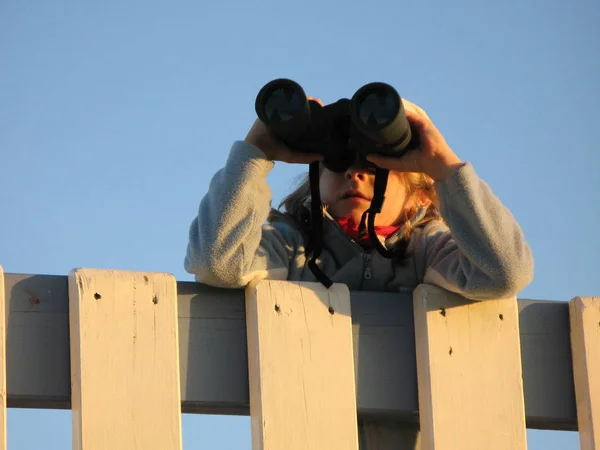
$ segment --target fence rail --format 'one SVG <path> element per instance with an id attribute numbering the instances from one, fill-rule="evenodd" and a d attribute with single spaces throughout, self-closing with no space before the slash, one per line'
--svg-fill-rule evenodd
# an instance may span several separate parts
<path id="1" fill-rule="evenodd" d="M 361 445 L 367 448 L 392 448 L 374 443 L 397 427 L 415 428 L 426 419 L 419 416 L 419 397 L 425 406 L 424 392 L 441 401 L 443 392 L 453 389 L 443 378 L 443 373 L 454 373 L 453 379 L 477 380 L 473 356 L 477 354 L 489 370 L 479 383 L 487 382 L 493 371 L 503 371 L 503 365 L 510 365 L 510 395 L 519 392 L 524 406 L 523 419 L 529 429 L 580 430 L 582 448 L 592 448 L 598 442 L 600 353 L 600 308 L 597 298 L 577 298 L 570 302 L 514 299 L 514 334 L 510 330 L 511 305 L 508 300 L 484 312 L 481 305 L 473 304 L 434 287 L 422 285 L 413 293 L 350 292 L 347 329 L 350 337 L 350 353 L 339 361 L 341 365 L 352 362 L 356 396 L 353 408 L 364 427 L 361 432 Z M 268 352 L 268 346 L 259 355 L 252 352 L 269 332 L 257 333 L 260 322 L 248 322 L 250 291 L 217 289 L 195 283 L 171 281 L 175 286 L 173 297 L 178 350 L 179 399 L 182 412 L 247 415 L 251 413 L 252 372 L 264 375 L 269 372 L 257 365 Z M 6 353 L 6 399 L 7 407 L 62 409 L 71 408 L 72 348 L 69 313 L 75 297 L 72 284 L 69 297 L 69 279 L 78 276 L 119 276 L 116 271 L 82 272 L 64 276 L 4 273 Z M 317 285 L 301 284 L 303 289 L 297 304 L 308 305 L 309 292 L 316 292 L 322 303 L 328 294 L 319 294 Z M 517 412 L 511 415 L 516 435 L 520 434 L 519 405 L 506 405 Z M 428 419 L 431 425 L 441 417 L 436 405 L 430 401 Z M 479 315 L 497 319 L 481 327 L 472 327 Z M 459 384 L 456 391 L 442 401 L 461 402 Z M 327 331 L 323 336 L 344 336 L 344 323 L 340 329 Z M 517 347 L 504 351 L 499 338 Z M 263 311 L 262 318 L 275 327 L 274 319 Z M 464 326 L 472 329 L 470 338 L 460 333 Z M 252 448 L 269 448 L 263 439 Z M 270 295 L 284 287 L 272 283 Z M 569 329 L 573 326 L 579 327 L 573 340 Z M 121 294 L 120 302 L 136 296 Z M 308 336 L 296 336 L 303 346 Z M 258 297 L 256 305 L 268 294 L 263 291 Z M 443 346 L 446 359 L 437 358 Z M 576 360 L 572 359 L 572 342 L 576 349 Z M 431 448 L 431 444 L 423 440 L 423 448 Z M 578 402 L 576 398 L 575 380 L 578 385 Z M 313 322 L 321 313 L 313 312 Z M 321 354 L 321 365 L 328 358 Z M 109 319 L 101 326 L 110 327 Z"/>

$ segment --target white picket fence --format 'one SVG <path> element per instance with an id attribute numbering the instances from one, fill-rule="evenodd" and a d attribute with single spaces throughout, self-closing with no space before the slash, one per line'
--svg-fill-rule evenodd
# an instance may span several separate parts
<path id="1" fill-rule="evenodd" d="M 6 274 L 0 269 L 0 354 L 0 450 L 6 450 L 6 411 L 7 407 L 72 408 L 73 449 L 182 449 L 181 412 L 251 414 L 252 449 L 287 450 L 386 450 L 397 449 L 526 450 L 526 428 L 578 429 L 582 450 L 600 449 L 600 297 L 577 297 L 567 303 L 506 299 L 473 303 L 432 286 L 421 285 L 411 294 L 351 293 L 343 284 L 327 289 L 316 283 L 295 283 L 265 280 L 250 284 L 243 293 L 178 282 L 170 274 L 87 269 L 76 269 L 66 277 Z"/>

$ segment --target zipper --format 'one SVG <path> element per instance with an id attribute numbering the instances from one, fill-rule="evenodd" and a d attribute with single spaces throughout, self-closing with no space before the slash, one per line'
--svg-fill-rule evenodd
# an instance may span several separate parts
<path id="1" fill-rule="evenodd" d="M 371 266 L 372 258 L 372 254 L 370 253 L 366 253 L 366 251 L 363 255 L 364 266 L 363 277 L 368 280 L 372 278 Z"/>
<path id="2" fill-rule="evenodd" d="M 354 246 L 362 252 L 363 256 L 363 279 L 368 280 L 372 279 L 372 269 L 371 271 L 372 263 L 372 253 L 367 251 L 356 241 L 345 234 L 342 229 L 332 216 L 325 210 L 323 212 L 323 216 L 329 218 L 337 229 L 343 234 L 345 238 L 349 240 Z M 362 287 L 362 281 L 361 283 L 361 289 Z"/>
<path id="3" fill-rule="evenodd" d="M 344 232 L 341 227 L 333 217 L 329 214 L 327 210 L 323 210 L 323 217 L 326 218 L 330 219 L 332 223 L 343 236 L 354 246 L 362 252 L 364 252 L 364 250 L 362 246 L 352 238 L 347 235 Z"/>

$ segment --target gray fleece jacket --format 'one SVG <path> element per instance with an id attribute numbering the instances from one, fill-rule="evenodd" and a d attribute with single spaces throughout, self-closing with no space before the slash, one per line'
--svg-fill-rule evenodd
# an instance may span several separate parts
<path id="1" fill-rule="evenodd" d="M 534 264 L 531 251 L 516 220 L 493 193 L 488 185 L 477 176 L 471 164 L 467 162 L 444 181 L 435 184 L 444 221 L 431 221 L 413 231 L 407 248 L 409 258 L 399 263 L 384 257 L 375 250 L 366 250 L 350 239 L 333 219 L 326 215 L 324 222 L 324 248 L 317 262 L 322 271 L 335 283 L 344 283 L 352 290 L 379 291 L 412 291 L 418 284 L 429 283 L 474 300 L 496 299 L 514 296 L 532 281 Z M 258 149 L 242 141 L 233 143 L 226 165 L 212 177 L 208 192 L 201 201 L 198 214 L 191 223 L 184 267 L 198 282 L 218 287 L 239 288 L 256 278 L 264 278 L 295 281 L 317 281 L 307 264 L 311 256 L 305 250 L 306 235 L 292 220 L 281 214 L 267 224 L 267 219 L 271 210 L 271 191 L 265 178 L 275 165 Z"/>

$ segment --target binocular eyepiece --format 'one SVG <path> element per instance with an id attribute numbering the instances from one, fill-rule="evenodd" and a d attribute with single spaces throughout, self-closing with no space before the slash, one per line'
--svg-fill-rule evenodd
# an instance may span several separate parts
<path id="1" fill-rule="evenodd" d="M 368 153 L 377 153 L 390 156 L 399 156 L 409 150 L 418 146 L 418 137 L 413 131 L 407 119 L 401 98 L 395 89 L 386 83 L 376 82 L 367 84 L 357 90 L 351 99 L 343 98 L 331 104 L 323 106 L 317 101 L 309 100 L 301 86 L 292 80 L 282 78 L 271 81 L 262 88 L 256 97 L 255 108 L 257 115 L 270 131 L 287 145 L 293 151 L 317 153 L 324 156 L 324 165 L 334 171 L 341 172 L 353 165 L 367 166 L 372 165 L 363 157 Z"/>

